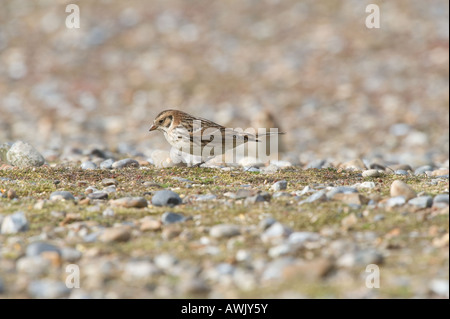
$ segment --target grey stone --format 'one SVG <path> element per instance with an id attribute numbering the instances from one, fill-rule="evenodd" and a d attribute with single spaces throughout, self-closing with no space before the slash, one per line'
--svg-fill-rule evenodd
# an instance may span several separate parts
<path id="1" fill-rule="evenodd" d="M 291 197 L 291 194 L 290 194 L 286 192 L 277 192 L 275 193 L 274 193 L 272 197 L 275 198 L 287 197 Z"/>
<path id="2" fill-rule="evenodd" d="M 311 195 L 306 199 L 300 202 L 299 203 L 299 204 L 308 203 L 319 202 L 323 202 L 327 200 L 326 190 L 320 190 L 318 191 L 317 191 Z"/>
<path id="3" fill-rule="evenodd" d="M 394 174 L 397 175 L 404 175 L 404 176 L 408 175 L 408 171 L 404 170 L 403 170 L 399 169 L 401 170 L 395 170 Z"/>
<path id="4" fill-rule="evenodd" d="M 182 200 L 178 194 L 172 191 L 168 190 L 163 190 L 155 192 L 152 198 L 152 204 L 155 206 L 173 206 L 181 204 Z"/>
<path id="5" fill-rule="evenodd" d="M 252 204 L 260 202 L 266 202 L 270 201 L 271 196 L 269 193 L 265 192 L 262 192 L 258 194 L 250 197 L 248 197 L 245 199 L 245 203 Z"/>
<path id="6" fill-rule="evenodd" d="M 143 197 L 122 197 L 124 198 L 117 199 L 110 202 L 111 205 L 116 206 L 130 208 L 134 207 L 135 208 L 143 208 L 148 206 L 148 204 L 147 200 Z"/>
<path id="7" fill-rule="evenodd" d="M 3 234 L 13 234 L 24 231 L 28 230 L 29 225 L 25 215 L 21 210 L 10 215 L 5 216 L 1 224 L 1 229 L 0 233 Z"/>
<path id="8" fill-rule="evenodd" d="M 173 256 L 169 254 L 165 253 L 155 256 L 154 261 L 155 265 L 161 269 L 167 269 L 173 266 L 177 263 L 177 259 Z"/>
<path id="9" fill-rule="evenodd" d="M 139 163 L 136 160 L 129 158 L 121 160 L 115 162 L 112 164 L 112 168 L 117 169 L 129 167 L 139 167 Z"/>
<path id="10" fill-rule="evenodd" d="M 45 298 L 52 299 L 64 297 L 69 295 L 71 290 L 67 287 L 65 283 L 49 279 L 44 279 L 40 280 L 36 280 L 31 282 L 28 287 L 28 292 L 32 298 Z"/>
<path id="11" fill-rule="evenodd" d="M 324 160 L 315 160 L 311 162 L 305 167 L 308 169 L 321 169 L 324 165 L 327 162 Z"/>
<path id="12" fill-rule="evenodd" d="M 59 255 L 61 255 L 61 249 L 58 247 L 52 244 L 44 242 L 34 242 L 30 244 L 29 244 L 26 249 L 26 256 L 30 257 L 37 256 L 41 255 L 44 252 L 55 252 Z"/>
<path id="13" fill-rule="evenodd" d="M 381 173 L 376 169 L 368 169 L 370 170 L 366 170 L 362 172 L 362 176 L 365 177 L 377 177 L 381 176 Z"/>
<path id="14" fill-rule="evenodd" d="M 86 161 L 81 164 L 81 169 L 86 170 L 92 170 L 97 168 L 97 166 L 94 162 L 90 161 Z"/>
<path id="15" fill-rule="evenodd" d="M 47 273 L 51 265 L 51 263 L 49 259 L 44 258 L 40 256 L 35 256 L 31 257 L 23 257 L 18 260 L 16 264 L 16 268 L 17 272 L 25 274 L 31 277 L 36 277 L 41 276 Z"/>
<path id="16" fill-rule="evenodd" d="M 45 162 L 44 158 L 34 147 L 27 143 L 21 141 L 17 141 L 19 142 L 14 143 L 8 151 L 6 155 L 7 162 L 13 166 L 22 167 L 37 167 L 42 166 Z"/>
<path id="17" fill-rule="evenodd" d="M 12 144 L 13 143 L 4 143 L 0 145 L 0 161 L 4 162 L 8 162 L 7 161 L 6 155 L 10 148 L 11 148 Z"/>
<path id="18" fill-rule="evenodd" d="M 93 199 L 103 200 L 104 199 L 108 199 L 108 193 L 102 191 L 99 191 L 95 192 L 88 194 L 88 198 Z"/>
<path id="19" fill-rule="evenodd" d="M 52 193 L 51 194 L 49 198 L 51 200 L 75 200 L 74 196 L 69 192 L 67 191 L 56 191 Z"/>
<path id="20" fill-rule="evenodd" d="M 405 197 L 401 196 L 395 196 L 397 197 L 392 197 L 388 199 L 385 203 L 385 206 L 388 207 L 392 207 L 401 206 L 407 203 Z"/>
<path id="21" fill-rule="evenodd" d="M 68 247 L 64 247 L 62 248 L 61 249 L 61 256 L 64 261 L 73 262 L 75 262 L 79 260 L 82 256 L 82 252 L 76 249 Z"/>
<path id="22" fill-rule="evenodd" d="M 373 249 L 365 249 L 367 250 L 362 250 L 351 252 L 346 253 L 337 259 L 336 264 L 340 267 L 349 267 L 362 266 L 364 267 L 370 264 L 375 264 L 379 265 L 383 263 L 383 255 L 379 252 Z"/>
<path id="23" fill-rule="evenodd" d="M 283 180 L 279 181 L 273 184 L 270 189 L 274 191 L 278 191 L 285 190 L 287 187 L 287 182 L 286 180 Z"/>
<path id="24" fill-rule="evenodd" d="M 414 172 L 415 175 L 419 175 L 424 174 L 428 171 L 432 171 L 433 169 L 433 167 L 429 165 L 424 165 L 426 166 L 422 166 L 416 169 Z"/>
<path id="25" fill-rule="evenodd" d="M 261 234 L 261 240 L 265 243 L 276 243 L 280 242 L 286 238 L 292 233 L 291 229 L 285 226 L 279 222 L 277 222 L 273 224 L 268 228 Z"/>
<path id="26" fill-rule="evenodd" d="M 107 179 L 103 179 L 102 181 L 102 185 L 105 186 L 110 186 L 112 185 L 117 186 L 118 184 L 117 180 L 115 179 L 109 178 Z"/>
<path id="27" fill-rule="evenodd" d="M 114 161 L 113 159 L 108 159 L 100 163 L 100 168 L 103 169 L 112 169 L 112 168 Z"/>
<path id="28" fill-rule="evenodd" d="M 431 207 L 433 202 L 433 198 L 430 196 L 421 196 L 412 199 L 408 201 L 408 204 L 415 206 L 419 208 L 426 208 Z"/>
<path id="29" fill-rule="evenodd" d="M 217 238 L 227 238 L 236 236 L 240 234 L 240 229 L 238 226 L 229 224 L 220 224 L 212 227 L 211 226 L 210 232 L 210 236 Z"/>
<path id="30" fill-rule="evenodd" d="M 206 194 L 204 195 L 200 195 L 196 197 L 196 201 L 207 201 L 214 200 L 218 197 L 216 195 L 212 194 Z"/>
<path id="31" fill-rule="evenodd" d="M 337 186 L 339 187 L 335 187 L 327 192 L 325 196 L 329 199 L 333 199 L 334 195 L 342 193 L 343 194 L 358 193 L 358 191 L 357 189 L 353 187 L 343 186 Z M 316 194 L 318 193 L 316 193 L 312 195 L 310 196 L 312 196 Z M 315 195 L 317 196 L 319 195 Z"/>
<path id="32" fill-rule="evenodd" d="M 433 204 L 438 203 L 444 203 L 448 205 L 449 205 L 449 194 L 439 194 L 435 196 L 433 200 Z"/>
<path id="33" fill-rule="evenodd" d="M 239 189 L 236 194 L 235 198 L 238 199 L 244 199 L 253 195 L 254 193 L 254 192 L 248 189 Z"/>
<path id="34" fill-rule="evenodd" d="M 125 280 L 140 280 L 150 278 L 153 276 L 161 274 L 161 270 L 152 263 L 148 261 L 131 261 L 126 263 L 124 268 L 123 275 Z"/>
<path id="35" fill-rule="evenodd" d="M 295 245 L 299 244 L 303 244 L 304 242 L 311 241 L 316 241 L 320 239 L 321 237 L 318 233 L 312 232 L 294 232 L 289 235 L 288 242 Z"/>
<path id="36" fill-rule="evenodd" d="M 270 217 L 267 217 L 260 221 L 259 226 L 260 229 L 265 230 L 272 225 L 277 222 L 274 218 Z"/>
<path id="37" fill-rule="evenodd" d="M 165 212 L 161 217 L 161 222 L 166 225 L 180 222 L 184 222 L 186 219 L 186 217 L 181 214 L 170 212 Z"/>

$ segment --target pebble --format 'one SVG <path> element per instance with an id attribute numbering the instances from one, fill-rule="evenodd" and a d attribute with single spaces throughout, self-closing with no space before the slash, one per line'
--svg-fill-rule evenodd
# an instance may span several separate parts
<path id="1" fill-rule="evenodd" d="M 37 280 L 30 282 L 28 288 L 28 292 L 32 298 L 37 298 L 54 299 L 64 297 L 69 295 L 71 291 L 63 282 L 50 279 L 43 279 L 41 280 Z"/>
<path id="2" fill-rule="evenodd" d="M 265 230 L 272 225 L 277 222 L 274 218 L 270 217 L 268 217 L 261 220 L 258 226 L 261 230 Z"/>
<path id="3" fill-rule="evenodd" d="M 227 224 L 220 224 L 218 225 L 212 226 L 209 233 L 211 237 L 218 238 L 226 238 L 233 237 L 241 234 L 240 229 L 237 225 Z"/>
<path id="4" fill-rule="evenodd" d="M 449 205 L 449 194 L 439 194 L 435 196 L 433 200 L 433 204 L 442 203 Z"/>
<path id="5" fill-rule="evenodd" d="M 262 281 L 267 281 L 279 279 L 282 277 L 283 272 L 285 268 L 293 264 L 294 264 L 295 260 L 291 257 L 289 256 L 285 256 L 287 257 L 283 257 L 277 258 L 270 262 L 266 265 L 263 272 L 261 276 Z"/>
<path id="6" fill-rule="evenodd" d="M 367 168 L 362 160 L 358 159 L 356 159 L 344 163 L 340 165 L 340 168 L 354 170 L 363 170 L 361 171 L 367 170 Z"/>
<path id="7" fill-rule="evenodd" d="M 20 211 L 19 211 L 9 215 L 5 216 L 1 224 L 1 229 L 0 233 L 3 234 L 14 234 L 28 230 L 29 226 L 27 219 L 24 212 Z"/>
<path id="8" fill-rule="evenodd" d="M 390 193 L 391 197 L 403 196 L 407 201 L 415 197 L 416 197 L 416 193 L 409 185 L 404 182 L 399 180 L 395 180 L 391 185 L 390 189 Z"/>
<path id="9" fill-rule="evenodd" d="M 244 199 L 248 197 L 252 196 L 256 193 L 254 191 L 247 189 L 240 189 L 236 192 L 235 197 L 237 199 Z"/>
<path id="10" fill-rule="evenodd" d="M 78 261 L 82 256 L 82 252 L 79 251 L 79 250 L 69 247 L 64 247 L 60 249 L 61 253 L 61 258 L 65 261 L 73 263 L 74 262 Z"/>
<path id="11" fill-rule="evenodd" d="M 327 197 L 326 192 L 325 190 L 321 190 L 317 191 L 311 195 L 306 199 L 300 202 L 299 203 L 299 204 L 308 203 L 319 202 L 323 202 L 327 201 Z"/>
<path id="12" fill-rule="evenodd" d="M 115 213 L 113 209 L 109 208 L 105 209 L 102 213 L 102 216 L 105 217 L 114 217 L 115 215 Z"/>
<path id="13" fill-rule="evenodd" d="M 118 184 L 117 180 L 116 179 L 112 179 L 111 178 L 107 179 L 103 179 L 102 181 L 102 185 L 105 186 L 110 186 L 112 185 L 117 186 Z"/>
<path id="14" fill-rule="evenodd" d="M 23 257 L 19 259 L 16 264 L 16 270 L 20 273 L 26 274 L 31 277 L 35 278 L 41 276 L 45 274 L 50 270 L 51 264 L 50 260 L 46 259 L 41 256 L 35 256 L 31 257 Z"/>
<path id="15" fill-rule="evenodd" d="M 320 239 L 321 238 L 320 234 L 319 234 L 315 232 L 294 232 L 290 234 L 288 238 L 288 242 L 291 244 L 296 245 L 302 244 L 308 241 L 316 241 Z"/>
<path id="16" fill-rule="evenodd" d="M 118 227 L 114 227 L 105 229 L 101 235 L 99 236 L 99 240 L 106 243 L 115 242 L 123 242 L 128 241 L 131 237 L 131 231 L 130 227 L 126 226 L 122 226 Z"/>
<path id="17" fill-rule="evenodd" d="M 424 174 L 429 171 L 432 171 L 433 169 L 433 167 L 429 165 L 424 165 L 426 166 L 422 166 L 416 169 L 414 172 L 415 175 L 419 175 Z"/>
<path id="18" fill-rule="evenodd" d="M 397 175 L 401 175 L 405 176 L 408 175 L 408 171 L 404 170 L 395 170 L 394 174 Z"/>
<path id="19" fill-rule="evenodd" d="M 379 252 L 373 249 L 367 249 L 351 252 L 346 253 L 337 259 L 336 264 L 337 266 L 342 267 L 350 268 L 351 267 L 365 267 L 370 264 L 375 264 L 379 265 L 383 263 L 383 255 Z"/>
<path id="20" fill-rule="evenodd" d="M 311 162 L 306 166 L 306 169 L 320 169 L 325 165 L 326 161 L 324 160 L 315 160 Z"/>
<path id="21" fill-rule="evenodd" d="M 292 230 L 279 222 L 275 222 L 269 227 L 261 234 L 261 240 L 265 243 L 279 243 L 289 236 L 292 232 Z"/>
<path id="22" fill-rule="evenodd" d="M 108 193 L 106 192 L 100 191 L 96 191 L 98 192 L 95 192 L 88 194 L 88 198 L 91 199 L 101 200 L 108 199 Z"/>
<path id="23" fill-rule="evenodd" d="M 270 188 L 273 191 L 278 191 L 285 190 L 287 187 L 287 182 L 286 180 L 282 180 L 273 184 Z"/>
<path id="24" fill-rule="evenodd" d="M 284 244 L 284 243 L 279 245 L 271 247 L 268 251 L 268 255 L 273 258 L 276 258 L 282 256 L 287 255 L 294 252 L 294 250 L 292 246 L 288 244 Z"/>
<path id="25" fill-rule="evenodd" d="M 133 167 L 137 168 L 139 167 L 139 163 L 136 160 L 129 158 L 121 160 L 115 162 L 112 164 L 112 168 L 117 169 L 119 169 L 129 167 Z"/>
<path id="26" fill-rule="evenodd" d="M 145 218 L 141 219 L 140 230 L 144 232 L 145 231 L 152 231 L 161 229 L 162 223 L 160 220 L 157 220 L 152 218 L 148 218 L 144 217 Z"/>
<path id="27" fill-rule="evenodd" d="M 161 254 L 160 254 L 154 257 L 154 262 L 157 267 L 161 269 L 166 270 L 174 266 L 178 261 L 175 257 L 169 254 L 165 253 Z"/>
<path id="28" fill-rule="evenodd" d="M 172 177 L 173 180 L 176 180 L 180 182 L 189 183 L 191 184 L 194 183 L 194 182 L 188 179 L 176 176 Z"/>
<path id="29" fill-rule="evenodd" d="M 329 199 L 334 199 L 334 196 L 337 194 L 347 194 L 358 193 L 358 191 L 357 189 L 353 187 L 343 186 L 338 186 L 340 187 L 335 187 L 327 192 L 325 196 Z"/>
<path id="30" fill-rule="evenodd" d="M 368 198 L 361 194 L 357 193 L 352 193 L 348 194 L 342 193 L 337 193 L 333 198 L 333 200 L 341 201 L 342 202 L 348 204 L 364 205 L 368 204 L 369 200 Z"/>
<path id="31" fill-rule="evenodd" d="M 148 204 L 147 200 L 143 197 L 123 197 L 123 198 L 112 200 L 109 202 L 112 206 L 130 208 L 143 208 L 148 206 Z"/>
<path id="32" fill-rule="evenodd" d="M 434 293 L 439 296 L 441 296 L 445 298 L 449 298 L 449 280 L 443 279 L 433 279 L 429 284 L 429 289 Z"/>
<path id="33" fill-rule="evenodd" d="M 172 224 L 180 222 L 184 222 L 186 219 L 186 217 L 184 215 L 176 213 L 170 212 L 165 212 L 161 217 L 161 222 L 165 225 Z"/>
<path id="34" fill-rule="evenodd" d="M 52 193 L 51 194 L 49 198 L 51 200 L 75 200 L 75 198 L 70 192 L 66 191 L 56 191 Z"/>
<path id="35" fill-rule="evenodd" d="M 359 183 L 354 185 L 354 187 L 358 189 L 359 188 L 365 188 L 370 189 L 375 188 L 376 184 L 373 182 L 362 182 L 364 183 Z"/>
<path id="36" fill-rule="evenodd" d="M 252 204 L 260 202 L 269 202 L 271 198 L 271 196 L 269 193 L 265 192 L 262 192 L 258 194 L 250 197 L 248 197 L 245 199 L 245 203 L 250 204 Z"/>
<path id="37" fill-rule="evenodd" d="M 162 190 L 155 192 L 152 198 L 152 204 L 155 206 L 173 206 L 178 205 L 182 203 L 180 196 L 176 193 L 172 191 L 168 190 Z"/>
<path id="38" fill-rule="evenodd" d="M 196 201 L 207 201 L 214 200 L 218 197 L 216 195 L 212 194 L 206 194 L 204 195 L 200 195 L 196 197 Z"/>
<path id="39" fill-rule="evenodd" d="M 445 168 L 440 168 L 442 169 L 438 169 L 431 172 L 431 176 L 436 176 L 434 177 L 441 176 L 448 176 L 449 174 L 449 169 Z"/>
<path id="40" fill-rule="evenodd" d="M 161 270 L 152 263 L 148 261 L 130 261 L 125 264 L 123 272 L 123 276 L 125 280 L 140 280 L 147 279 L 154 276 L 161 274 Z"/>
<path id="41" fill-rule="evenodd" d="M 362 172 L 362 176 L 365 177 L 380 177 L 382 175 L 380 171 L 379 173 L 379 170 L 375 169 L 368 169 L 370 170 L 366 170 Z"/>
<path id="42" fill-rule="evenodd" d="M 54 252 L 58 254 L 59 255 L 61 255 L 61 249 L 58 247 L 49 243 L 43 242 L 34 242 L 30 244 L 29 244 L 26 249 L 26 256 L 30 257 L 37 256 L 41 255 L 44 252 Z"/>
<path id="43" fill-rule="evenodd" d="M 276 192 L 271 196 L 274 198 L 289 197 L 291 197 L 291 194 L 286 192 Z"/>
<path id="44" fill-rule="evenodd" d="M 11 200 L 11 199 L 18 198 L 17 194 L 16 194 L 15 190 L 11 189 L 9 189 L 7 193 L 7 198 Z"/>
<path id="45" fill-rule="evenodd" d="M 408 201 L 408 204 L 424 209 L 425 208 L 431 207 L 433 203 L 433 198 L 430 196 L 421 196 L 412 199 Z"/>
<path id="46" fill-rule="evenodd" d="M 90 161 L 86 161 L 81 164 L 81 169 L 86 170 L 92 170 L 97 168 L 97 166 L 94 162 Z"/>
<path id="47" fill-rule="evenodd" d="M 6 154 L 6 159 L 9 164 L 15 166 L 22 168 L 29 167 L 37 167 L 42 166 L 45 162 L 44 158 L 31 144 L 25 143 L 21 141 L 17 141 L 17 142 L 13 144 Z"/>
<path id="48" fill-rule="evenodd" d="M 113 167 L 114 160 L 112 159 L 108 159 L 100 163 L 100 168 L 103 169 L 112 169 Z"/>
<path id="49" fill-rule="evenodd" d="M 403 206 L 405 203 L 406 205 L 406 200 L 404 196 L 395 196 L 397 197 L 392 197 L 383 202 L 386 207 L 390 207 Z"/>

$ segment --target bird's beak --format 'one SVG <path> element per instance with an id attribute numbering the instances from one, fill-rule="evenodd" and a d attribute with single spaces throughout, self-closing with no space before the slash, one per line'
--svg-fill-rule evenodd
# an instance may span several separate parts
<path id="1" fill-rule="evenodd" d="M 153 131 L 157 129 L 157 126 L 153 124 L 150 128 L 149 131 Z"/>

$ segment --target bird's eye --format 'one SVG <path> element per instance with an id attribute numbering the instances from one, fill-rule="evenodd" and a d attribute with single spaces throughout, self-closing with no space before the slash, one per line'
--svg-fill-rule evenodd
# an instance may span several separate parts
<path id="1" fill-rule="evenodd" d="M 159 122 L 157 123 L 162 124 L 163 122 L 163 120 L 159 120 Z"/>

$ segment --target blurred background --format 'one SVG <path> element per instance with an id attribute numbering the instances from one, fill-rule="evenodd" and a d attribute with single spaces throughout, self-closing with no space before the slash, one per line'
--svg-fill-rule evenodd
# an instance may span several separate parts
<path id="1" fill-rule="evenodd" d="M 191 0 L 72 1 L 80 7 L 81 28 L 66 29 L 66 6 L 70 1 L 40 0 L 2 0 L 0 12 L 0 143 L 23 140 L 31 143 L 48 158 L 56 158 L 71 150 L 95 147 L 126 153 L 140 152 L 144 154 L 156 149 L 170 149 L 161 134 L 147 132 L 152 120 L 162 109 L 175 108 L 233 127 L 278 127 L 289 134 L 283 137 L 283 157 L 295 163 L 303 163 L 319 159 L 348 160 L 360 157 L 377 158 L 414 165 L 446 162 L 449 151 L 449 4 L 446 0 L 415 1 L 411 0 L 381 1 L 343 0 L 235 0 L 225 1 Z M 365 27 L 366 5 L 378 3 L 381 11 L 381 29 L 369 29 Z"/>

